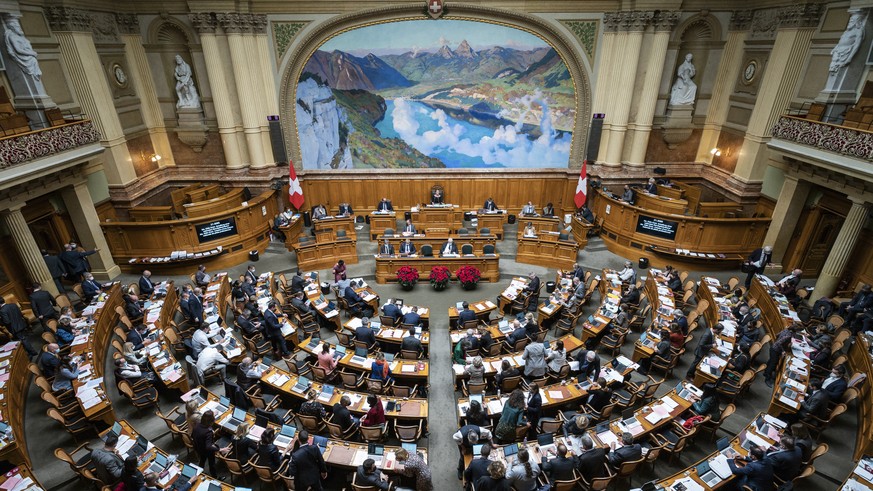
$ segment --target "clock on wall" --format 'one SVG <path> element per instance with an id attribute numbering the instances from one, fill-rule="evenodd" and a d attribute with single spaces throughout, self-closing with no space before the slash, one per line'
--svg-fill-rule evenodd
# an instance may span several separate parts
<path id="1" fill-rule="evenodd" d="M 755 79 L 757 75 L 758 69 L 758 64 L 757 60 L 750 60 L 747 64 L 743 70 L 742 75 L 742 80 L 744 84 L 748 85 L 752 83 Z"/>
<path id="2" fill-rule="evenodd" d="M 121 65 L 116 63 L 111 66 L 111 73 L 113 82 L 119 87 L 123 88 L 128 85 L 128 78 Z"/>

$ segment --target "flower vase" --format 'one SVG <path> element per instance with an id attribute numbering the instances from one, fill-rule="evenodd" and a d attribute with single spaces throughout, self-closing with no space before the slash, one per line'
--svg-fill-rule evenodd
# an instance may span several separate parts
<path id="1" fill-rule="evenodd" d="M 467 291 L 471 290 L 475 290 L 477 287 L 477 283 L 473 282 L 462 283 L 462 288 Z"/>

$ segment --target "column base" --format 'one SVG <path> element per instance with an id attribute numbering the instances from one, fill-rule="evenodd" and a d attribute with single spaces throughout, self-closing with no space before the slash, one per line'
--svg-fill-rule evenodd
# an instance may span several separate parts
<path id="1" fill-rule="evenodd" d="M 814 287 L 814 291 L 810 294 L 809 298 L 819 298 L 823 296 L 829 296 L 834 293 L 839 282 L 839 278 L 825 273 L 821 273 L 816 282 Z"/>
<path id="2" fill-rule="evenodd" d="M 623 164 L 628 167 L 633 168 L 642 168 L 645 166 L 645 162 L 641 162 L 637 163 L 633 162 L 624 162 Z"/>
<path id="3" fill-rule="evenodd" d="M 92 273 L 96 279 L 101 280 L 111 280 L 119 276 L 122 272 L 118 265 L 113 264 L 109 269 L 105 270 L 96 269 L 92 270 Z"/>

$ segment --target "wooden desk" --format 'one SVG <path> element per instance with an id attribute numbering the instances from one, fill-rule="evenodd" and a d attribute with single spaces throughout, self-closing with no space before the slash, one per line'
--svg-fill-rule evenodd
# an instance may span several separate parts
<path id="1" fill-rule="evenodd" d="M 397 220 L 395 212 L 382 213 L 374 211 L 369 214 L 370 222 L 370 230 L 371 240 L 376 240 L 376 236 L 383 235 L 386 229 L 391 229 L 397 231 Z"/>
<path id="2" fill-rule="evenodd" d="M 329 269 L 333 267 L 339 259 L 343 259 L 346 264 L 354 264 L 358 263 L 358 257 L 356 247 L 356 240 L 352 238 L 340 238 L 332 241 L 317 243 L 318 242 L 297 243 L 293 246 L 297 256 L 298 268 L 302 270 L 310 270 Z"/>
<path id="3" fill-rule="evenodd" d="M 873 489 L 873 479 L 870 478 L 870 474 L 873 473 L 873 461 L 871 461 L 870 457 L 862 455 L 862 457 L 855 459 L 859 461 L 852 473 L 848 476 L 839 489 L 842 491 L 844 490 L 865 489 L 863 488 Z"/>
<path id="4" fill-rule="evenodd" d="M 667 287 L 667 279 L 661 270 L 650 269 L 643 287 L 651 307 L 652 321 L 646 330 L 648 339 L 644 343 L 637 339 L 635 343 L 632 359 L 635 363 L 642 359 L 651 357 L 654 353 L 657 342 L 660 338 L 660 329 L 668 328 L 673 319 L 672 311 L 675 307 L 675 302 L 672 290 Z"/>
<path id="5" fill-rule="evenodd" d="M 561 269 L 572 269 L 577 259 L 579 247 L 574 241 L 558 240 L 557 236 L 542 232 L 539 237 L 519 237 L 516 261 L 520 263 L 533 264 Z"/>
<path id="6" fill-rule="evenodd" d="M 251 199 L 246 206 L 238 206 L 234 209 L 200 217 L 166 221 L 146 222 L 104 222 L 100 224 L 115 262 L 127 273 L 140 273 L 146 269 L 159 274 L 189 274 L 200 261 L 212 268 L 219 268 L 226 265 L 235 265 L 245 260 L 251 250 L 264 251 L 269 243 L 269 232 L 272 226 L 272 219 L 276 214 L 276 201 L 272 190 Z M 215 223 L 225 225 L 231 222 L 235 227 L 235 233 L 223 237 L 201 241 L 197 228 L 203 228 Z M 173 251 L 184 251 L 195 254 L 201 254 L 216 249 L 219 245 L 226 252 L 218 255 L 182 261 L 168 260 Z M 130 264 L 130 259 L 160 258 L 160 261 Z"/>
<path id="7" fill-rule="evenodd" d="M 482 320 L 486 319 L 491 315 L 489 314 L 498 308 L 489 298 L 474 302 L 468 301 L 468 306 L 476 315 L 478 319 Z M 450 327 L 456 327 L 459 315 L 459 311 L 457 304 L 448 308 L 449 324 Z"/>
<path id="8" fill-rule="evenodd" d="M 705 318 L 708 326 L 713 326 L 720 322 L 724 327 L 724 331 L 716 337 L 716 343 L 718 347 L 718 351 L 708 354 L 698 365 L 695 372 L 694 383 L 697 387 L 702 387 L 704 383 L 716 383 L 721 377 L 737 346 L 737 334 L 738 324 L 736 319 L 730 310 L 724 310 L 719 307 L 724 302 L 723 297 L 719 289 L 720 283 L 717 279 L 703 276 L 697 285 L 698 306 L 702 301 L 706 301 L 706 307 L 702 314 Z"/>
<path id="9" fill-rule="evenodd" d="M 587 245 L 588 241 L 588 233 L 593 227 L 593 225 L 582 218 L 574 215 L 571 222 L 573 237 L 580 249 L 584 249 Z"/>
<path id="10" fill-rule="evenodd" d="M 39 489 L 46 489 L 40 482 L 34 474 L 29 465 L 19 464 L 17 467 L 0 476 L 0 485 L 4 486 L 3 489 L 19 489 L 16 487 L 11 487 L 7 488 L 6 486 L 14 486 L 10 483 L 16 483 L 15 486 L 22 485 L 26 482 L 31 482 L 36 485 Z M 24 489 L 34 489 L 29 487 Z"/>
<path id="11" fill-rule="evenodd" d="M 523 372 L 522 357 L 522 352 L 483 358 L 483 365 L 485 369 L 485 377 L 490 378 L 494 377 L 501 371 L 502 363 L 505 360 L 509 362 L 511 366 Z M 550 342 L 553 347 L 557 341 L 563 341 L 568 361 L 570 360 L 572 352 L 584 346 L 583 342 L 572 334 L 568 334 Z M 453 368 L 456 380 L 467 379 L 468 375 L 464 371 L 465 365 L 453 364 Z M 467 334 L 463 332 L 463 337 Z M 455 343 L 453 335 L 453 345 Z"/>
<path id="12" fill-rule="evenodd" d="M 468 265 L 476 267 L 481 271 L 481 282 L 495 282 L 499 280 L 499 253 L 495 255 L 444 257 L 376 257 L 376 281 L 381 284 L 397 281 L 396 275 L 398 269 L 404 266 L 410 266 L 418 269 L 421 278 L 427 281 L 431 269 L 436 266 L 447 266 L 452 273 L 452 277 L 455 278 L 455 273 L 460 267 Z"/>
<path id="13" fill-rule="evenodd" d="M 444 228 L 448 229 L 450 233 L 456 233 L 458 229 L 463 228 L 463 214 L 458 205 L 448 205 L 444 207 L 438 207 L 420 206 L 411 213 L 413 223 L 418 230 L 425 230 L 429 228 Z"/>
<path id="14" fill-rule="evenodd" d="M 142 222 L 169 220 L 173 219 L 173 206 L 138 206 L 128 210 L 131 221 Z"/>
<path id="15" fill-rule="evenodd" d="M 304 274 L 314 280 L 304 287 L 304 294 L 311 303 L 311 307 L 315 310 L 322 319 L 328 323 L 334 325 L 333 329 L 337 331 L 341 329 L 341 321 L 340 312 L 338 308 L 338 303 L 336 309 L 328 310 L 329 303 L 321 292 L 319 278 L 317 272 L 312 272 Z"/>
<path id="16" fill-rule="evenodd" d="M 689 203 L 683 199 L 677 199 L 667 196 L 653 195 L 646 192 L 641 189 L 635 189 L 636 206 L 645 210 L 652 211 L 656 211 L 673 214 L 682 215 L 685 213 Z"/>
<path id="17" fill-rule="evenodd" d="M 770 218 L 747 218 L 725 219 L 677 215 L 644 209 L 611 197 L 598 190 L 592 211 L 598 218 L 603 220 L 601 236 L 611 252 L 627 257 L 646 257 L 654 267 L 663 268 L 667 263 L 679 268 L 695 270 L 704 269 L 701 264 L 693 261 L 684 261 L 678 256 L 665 257 L 652 251 L 650 246 L 668 250 L 685 249 L 702 254 L 737 254 L 744 257 L 761 245 L 770 223 Z M 665 232 L 655 236 L 650 227 L 657 225 L 668 231 L 675 230 L 675 234 Z M 711 270 L 713 265 L 708 262 L 705 269 Z M 728 263 L 723 266 L 736 267 L 735 263 Z"/>
<path id="18" fill-rule="evenodd" d="M 511 305 L 521 291 L 525 289 L 531 281 L 529 277 L 514 277 L 509 284 L 498 297 L 499 306 L 500 312 L 505 312 L 508 305 Z"/>
<path id="19" fill-rule="evenodd" d="M 503 240 L 503 226 L 508 220 L 508 215 L 504 209 L 502 213 L 487 213 L 471 212 L 477 221 L 476 229 L 480 230 L 487 227 L 499 240 Z"/>
<path id="20" fill-rule="evenodd" d="M 340 230 L 345 231 L 347 237 L 353 240 L 356 240 L 355 220 L 353 216 L 348 216 L 344 217 L 330 217 L 311 221 L 313 222 L 312 229 L 316 235 L 325 231 L 332 232 L 334 237 L 337 236 L 336 232 Z"/>
<path id="21" fill-rule="evenodd" d="M 448 237 L 441 237 L 437 238 L 430 235 L 420 234 L 410 236 L 395 235 L 391 236 L 380 235 L 377 240 L 379 247 L 387 239 L 394 248 L 395 253 L 399 253 L 401 244 L 408 238 L 414 246 L 417 253 L 420 253 L 422 245 L 431 245 L 432 249 L 436 252 Z M 472 244 L 474 254 L 484 254 L 483 249 L 485 245 L 490 245 L 496 247 L 497 236 L 495 235 L 451 234 L 450 236 L 460 251 L 464 244 Z"/>
<path id="22" fill-rule="evenodd" d="M 209 184 L 207 185 L 197 185 L 183 193 L 187 203 L 194 203 L 204 201 L 215 197 L 219 195 L 220 191 L 219 185 L 215 184 Z"/>
<path id="23" fill-rule="evenodd" d="M 184 210 L 188 218 L 206 216 L 230 210 L 239 207 L 244 200 L 242 188 L 235 188 L 227 193 L 204 201 L 195 201 L 184 205 Z"/>
<path id="24" fill-rule="evenodd" d="M 408 360 L 396 358 L 389 365 L 392 376 L 396 379 L 411 381 L 415 384 L 426 384 L 429 376 L 429 365 L 427 360 Z M 337 360 L 337 366 L 345 371 L 352 371 L 363 373 L 369 377 L 375 357 L 369 356 L 359 363 L 354 359 L 354 350 L 350 350 L 341 358 Z M 325 342 L 321 340 L 314 341 L 310 336 L 300 342 L 299 348 L 309 354 L 316 357 L 321 353 Z M 332 354 L 335 349 L 335 345 L 327 343 Z"/>
<path id="25" fill-rule="evenodd" d="M 173 318 L 179 302 L 179 298 L 173 280 L 166 283 L 155 285 L 155 292 L 149 300 L 150 308 L 144 309 L 143 322 L 149 327 L 151 331 L 156 330 L 162 333 L 156 341 L 146 341 L 145 352 L 152 370 L 161 381 L 165 387 L 178 390 L 184 393 L 190 390 L 185 367 L 174 357 L 174 351 L 162 334 L 165 329 L 171 328 L 169 322 Z M 166 296 L 159 298 L 159 291 L 166 289 Z"/>
<path id="26" fill-rule="evenodd" d="M 519 215 L 517 222 L 517 233 L 516 238 L 521 238 L 528 223 L 532 224 L 538 234 L 542 234 L 544 232 L 559 232 L 564 228 L 561 220 L 557 217 L 529 216 L 523 216 Z"/>
<path id="27" fill-rule="evenodd" d="M 849 372 L 863 373 L 867 375 L 867 380 L 859 385 L 858 416 L 858 424 L 856 432 L 856 442 L 853 459 L 858 460 L 865 455 L 870 455 L 873 450 L 873 392 L 870 388 L 870 378 L 873 374 L 873 362 L 871 358 L 870 350 L 873 344 L 867 335 L 859 334 L 849 350 L 848 356 Z"/>
<path id="28" fill-rule="evenodd" d="M 31 379 L 28 369 L 29 358 L 26 352 L 19 342 L 14 341 L 9 343 L 0 350 L 0 362 L 9 362 L 9 365 L 0 370 L 0 373 L 8 374 L 8 378 L 0 389 L 1 398 L 0 403 L 0 413 L 2 413 L 2 421 L 10 426 L 12 438 L 8 438 L 5 434 L 0 435 L 0 460 L 6 460 L 14 465 L 32 466 L 25 439 L 26 434 L 24 425 L 25 411 L 25 402 Z"/>
<path id="29" fill-rule="evenodd" d="M 682 188 L 662 185 L 658 183 L 657 187 L 657 191 L 659 196 L 664 196 L 675 199 L 684 199 L 685 192 Z"/>
<path id="30" fill-rule="evenodd" d="M 292 251 L 297 243 L 303 231 L 303 222 L 302 218 L 299 214 L 295 214 L 290 220 L 287 225 L 278 227 L 285 234 L 285 243 L 287 250 Z"/>
<path id="31" fill-rule="evenodd" d="M 617 315 L 617 311 L 622 293 L 621 288 L 621 282 L 616 273 L 608 270 L 604 269 L 601 275 L 600 287 L 601 289 L 601 302 L 599 307 L 594 313 L 594 323 L 590 322 L 586 319 L 582 325 L 582 341 L 587 343 L 588 339 L 595 338 L 602 333 Z"/>

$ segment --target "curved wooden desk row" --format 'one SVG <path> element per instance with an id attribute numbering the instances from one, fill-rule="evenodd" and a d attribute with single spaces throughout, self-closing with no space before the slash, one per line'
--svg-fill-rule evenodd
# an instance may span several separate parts
<path id="1" fill-rule="evenodd" d="M 484 377 L 489 379 L 494 377 L 502 371 L 502 362 L 505 360 L 509 362 L 511 367 L 523 370 L 523 351 L 514 353 L 482 358 L 483 364 L 485 370 Z M 568 360 L 571 353 L 584 346 L 581 340 L 571 334 L 567 334 L 551 342 L 554 344 L 558 341 L 563 341 Z M 453 368 L 456 380 L 465 379 L 470 377 L 464 372 L 465 366 L 458 364 L 453 364 Z"/>
<path id="2" fill-rule="evenodd" d="M 577 259 L 579 248 L 578 244 L 572 240 L 559 240 L 557 235 L 547 232 L 535 237 L 519 237 L 516 261 L 520 263 L 533 264 L 561 269 L 572 269 Z"/>
<path id="3" fill-rule="evenodd" d="M 353 240 L 357 239 L 355 227 L 355 216 L 337 216 L 335 217 L 329 217 L 321 219 L 313 220 L 312 228 L 316 236 L 322 233 L 333 233 L 332 237 L 337 237 L 337 231 L 344 231 L 346 236 Z"/>
<path id="4" fill-rule="evenodd" d="M 137 273 L 147 269 L 166 274 L 186 274 L 202 262 L 217 267 L 239 264 L 253 250 L 264 251 L 269 243 L 273 217 L 277 214 L 273 190 L 251 199 L 248 203 L 222 212 L 195 218 L 150 222 L 102 222 L 101 226 L 114 259 L 124 272 Z M 165 258 L 175 251 L 185 251 L 196 255 L 190 258 L 155 262 L 146 261 L 131 265 L 131 260 L 146 258 Z M 195 257 L 219 246 L 223 247 L 223 254 L 207 257 Z"/>
<path id="5" fill-rule="evenodd" d="M 770 218 L 704 218 L 666 213 L 635 206 L 608 196 L 598 189 L 593 210 L 602 227 L 601 236 L 611 252 L 627 257 L 643 256 L 647 258 L 655 267 L 663 267 L 668 264 L 692 270 L 701 268 L 703 261 L 707 270 L 717 266 L 735 268 L 739 266 L 739 260 L 761 245 L 770 223 Z M 677 251 L 687 251 L 694 254 L 683 254 Z"/>
<path id="6" fill-rule="evenodd" d="M 410 360 L 395 358 L 389 365 L 392 376 L 396 379 L 412 380 L 414 384 L 426 384 L 429 376 L 429 363 L 426 359 L 418 360 Z M 372 365 L 375 360 L 374 356 L 361 357 L 355 356 L 354 351 L 347 351 L 345 355 L 337 360 L 337 366 L 344 369 L 362 373 L 369 377 Z M 300 342 L 299 348 L 310 355 L 317 356 L 322 353 L 324 341 L 320 340 L 314 340 L 310 336 Z M 335 349 L 335 345 L 327 343 L 332 354 Z"/>
<path id="7" fill-rule="evenodd" d="M 533 216 L 519 215 L 517 223 L 518 227 L 516 234 L 516 238 L 521 238 L 528 223 L 532 225 L 538 234 L 545 232 L 558 232 L 565 228 L 562 221 L 557 217 Z"/>
<path id="8" fill-rule="evenodd" d="M 294 244 L 294 250 L 297 255 L 298 268 L 301 270 L 315 270 L 332 268 L 335 263 L 341 259 L 347 264 L 354 264 L 358 263 L 358 257 L 356 247 L 356 240 L 353 238 L 340 238 L 333 241 L 321 242 L 312 242 L 298 243 Z"/>
<path id="9" fill-rule="evenodd" d="M 391 327 L 387 327 L 380 323 L 380 327 L 375 336 L 383 351 L 385 351 L 386 344 L 393 348 L 393 351 L 399 351 L 403 338 L 407 336 L 408 332 L 398 323 Z M 423 329 L 420 335 L 417 335 L 426 353 L 429 342 L 429 309 L 425 307 L 417 307 L 417 313 L 421 316 L 420 323 Z M 361 319 L 357 317 L 352 317 L 343 324 L 343 328 L 350 333 L 354 334 L 357 328 L 361 326 Z M 371 328 L 373 322 L 377 322 L 377 319 L 371 319 Z M 377 308 L 377 312 L 374 317 L 380 315 Z"/>
<path id="10" fill-rule="evenodd" d="M 242 188 L 235 188 L 222 195 L 203 201 L 193 201 L 182 206 L 188 218 L 193 218 L 211 215 L 234 209 L 240 206 L 244 201 Z"/>
<path id="11" fill-rule="evenodd" d="M 858 425 L 856 435 L 856 446 L 853 456 L 856 461 L 865 455 L 873 454 L 873 392 L 870 388 L 871 382 L 870 378 L 873 374 L 873 361 L 871 361 L 871 348 L 873 344 L 868 336 L 859 333 L 850 349 L 848 355 L 848 362 L 853 373 L 862 373 L 867 375 L 867 380 L 859 386 L 860 392 L 857 405 L 859 409 L 858 416 Z"/>
<path id="12" fill-rule="evenodd" d="M 11 427 L 11 434 L 0 434 L 0 460 L 7 460 L 15 465 L 32 466 L 27 448 L 25 437 L 24 416 L 25 402 L 30 383 L 30 374 L 28 370 L 29 358 L 26 352 L 19 342 L 15 341 L 0 348 L 0 363 L 9 363 L 0 370 L 0 377 L 7 377 L 4 381 L 0 382 L 0 419 Z"/>
<path id="13" fill-rule="evenodd" d="M 456 278 L 455 273 L 460 267 L 469 265 L 478 268 L 481 273 L 480 281 L 487 282 L 495 282 L 499 280 L 499 254 L 492 255 L 447 257 L 406 257 L 392 256 L 386 257 L 376 256 L 376 282 L 382 284 L 397 281 L 397 271 L 404 266 L 409 266 L 415 268 L 419 271 L 420 281 L 427 282 L 431 269 L 437 266 L 447 266 L 452 274 L 452 278 Z"/>
<path id="14" fill-rule="evenodd" d="M 184 393 L 190 390 L 187 373 L 183 364 L 179 363 L 174 354 L 174 350 L 169 345 L 165 337 L 161 335 L 158 339 L 145 342 L 145 351 L 152 370 L 161 381 L 165 387 L 178 390 Z M 149 327 L 150 333 L 154 330 L 161 333 L 169 326 L 179 303 L 179 296 L 176 291 L 174 283 L 172 280 L 164 284 L 156 285 L 155 292 L 149 299 L 150 305 L 144 312 L 143 322 Z M 162 299 L 158 292 L 165 288 L 166 294 Z"/>
<path id="15" fill-rule="evenodd" d="M 416 251 L 420 252 L 422 246 L 428 244 L 434 246 L 445 242 L 448 237 L 451 237 L 460 250 L 464 244 L 468 244 L 472 245 L 474 254 L 484 254 L 483 249 L 485 245 L 490 245 L 496 247 L 497 236 L 493 234 L 487 235 L 457 234 L 452 234 L 439 237 L 435 237 L 432 235 L 419 234 L 411 236 L 393 235 L 387 236 L 383 234 L 376 239 L 379 248 L 383 245 L 386 239 L 393 247 L 395 252 L 400 252 L 400 246 L 407 238 L 412 243 Z"/>

